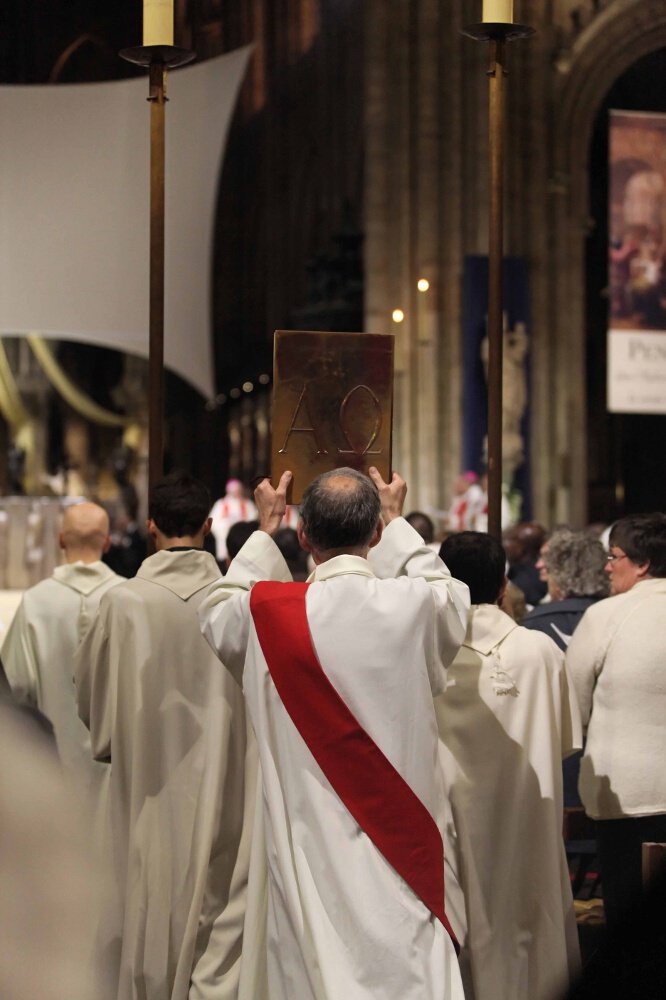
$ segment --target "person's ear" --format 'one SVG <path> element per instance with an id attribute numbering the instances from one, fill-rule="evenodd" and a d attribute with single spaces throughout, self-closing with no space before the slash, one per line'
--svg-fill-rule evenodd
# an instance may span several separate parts
<path id="1" fill-rule="evenodd" d="M 297 528 L 297 534 L 300 547 L 307 553 L 312 553 L 312 546 L 308 539 L 306 534 L 303 528 L 302 522 L 299 521 Z"/>
<path id="2" fill-rule="evenodd" d="M 203 523 L 203 536 L 206 537 L 210 533 L 212 526 L 212 518 L 210 517 Z"/>
<path id="3" fill-rule="evenodd" d="M 63 532 L 61 531 L 58 535 L 58 541 L 59 547 L 63 550 L 65 549 L 65 545 Z"/>
<path id="4" fill-rule="evenodd" d="M 111 539 L 110 535 L 107 534 L 102 551 L 103 554 L 106 554 L 109 550 L 111 546 Z"/>
<path id="5" fill-rule="evenodd" d="M 508 577 L 505 575 L 502 581 L 498 595 L 497 600 L 497 604 L 501 605 L 505 595 L 508 584 Z"/>
<path id="6" fill-rule="evenodd" d="M 637 568 L 637 575 L 640 580 L 649 576 L 650 564 L 649 560 L 640 564 L 636 564 Z"/>
<path id="7" fill-rule="evenodd" d="M 151 518 L 146 521 L 146 525 L 147 531 L 150 537 L 155 541 L 157 537 L 157 527 L 154 521 L 155 520 Z"/>
<path id="8" fill-rule="evenodd" d="M 373 536 L 369 543 L 369 548 L 373 548 L 378 544 L 381 539 L 383 533 L 384 527 L 384 522 L 380 519 L 377 524 L 374 535 Z"/>

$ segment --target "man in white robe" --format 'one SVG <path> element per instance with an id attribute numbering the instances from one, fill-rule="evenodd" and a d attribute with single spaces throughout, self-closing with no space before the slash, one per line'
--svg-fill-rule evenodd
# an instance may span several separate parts
<path id="1" fill-rule="evenodd" d="M 444 799 L 437 764 L 437 733 L 432 694 L 445 684 L 445 671 L 463 639 L 469 594 L 400 515 L 407 487 L 397 475 L 388 486 L 372 468 L 372 480 L 348 468 L 319 476 L 305 492 L 299 538 L 317 566 L 308 584 L 294 583 L 273 538 L 281 523 L 290 473 L 284 473 L 276 492 L 266 479 L 255 492 L 261 523 L 198 612 L 206 638 L 242 685 L 259 746 L 268 873 L 268 997 L 275 1000 L 462 1000 L 462 983 L 443 897 L 454 879 L 443 856 Z"/>
<path id="2" fill-rule="evenodd" d="M 83 634 L 94 618 L 102 595 L 124 580 L 101 562 L 101 556 L 109 547 L 109 520 L 105 511 L 94 503 L 82 503 L 68 507 L 64 513 L 59 541 L 66 562 L 54 570 L 52 576 L 26 591 L 6 636 L 2 649 L 4 667 L 13 695 L 18 701 L 38 708 L 53 724 L 59 755 L 73 782 L 76 790 L 96 814 L 107 767 L 92 759 L 89 733 L 78 717 L 74 681 L 74 656 Z"/>
<path id="3" fill-rule="evenodd" d="M 212 521 L 211 532 L 215 540 L 216 556 L 220 563 L 224 563 L 228 556 L 226 541 L 230 528 L 236 523 L 256 520 L 257 514 L 255 505 L 245 494 L 245 487 L 238 479 L 230 479 L 227 483 L 225 489 L 225 495 L 215 502 L 210 512 Z"/>
<path id="4" fill-rule="evenodd" d="M 497 606 L 506 584 L 504 550 L 496 539 L 475 531 L 449 537 L 442 547 L 442 556 L 454 575 L 469 584 L 472 606 L 463 645 L 449 670 L 446 691 L 436 699 L 441 759 L 452 816 L 451 838 L 454 843 L 466 909 L 467 931 L 461 954 L 466 1000 L 559 1000 L 579 966 L 579 952 L 571 888 L 562 837 L 562 759 L 581 746 L 581 724 L 575 697 L 569 686 L 562 653 L 548 636 L 520 627 Z"/>
<path id="5" fill-rule="evenodd" d="M 90 728 L 94 757 L 112 762 L 109 790 L 109 837 L 118 898 L 102 943 L 116 956 L 119 1000 L 233 1000 L 237 995 L 252 808 L 256 778 L 256 754 L 248 744 L 244 704 L 239 686 L 220 665 L 200 634 L 196 611 L 211 584 L 221 576 L 214 557 L 200 547 L 210 527 L 208 489 L 190 477 L 173 473 L 150 490 L 148 529 L 158 551 L 144 561 L 136 577 L 111 591 L 101 605 L 99 616 L 79 650 L 76 675 L 80 716 Z"/>

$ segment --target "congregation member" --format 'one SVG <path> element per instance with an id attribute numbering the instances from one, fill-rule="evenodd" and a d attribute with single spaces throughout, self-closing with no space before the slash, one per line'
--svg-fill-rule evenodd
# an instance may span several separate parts
<path id="1" fill-rule="evenodd" d="M 609 594 L 609 580 L 606 572 L 607 556 L 601 542 L 588 531 L 576 531 L 563 527 L 555 530 L 541 548 L 541 556 L 536 565 L 545 578 L 550 600 L 534 608 L 525 618 L 522 623 L 525 627 L 542 631 L 551 637 L 562 650 L 566 651 L 574 631 L 586 610 L 592 605 Z"/>
<path id="2" fill-rule="evenodd" d="M 523 591 L 527 605 L 531 608 L 539 604 L 547 594 L 547 583 L 541 579 L 536 565 L 540 556 L 540 550 L 546 539 L 546 532 L 541 524 L 524 521 L 510 527 L 503 532 L 502 541 L 508 565 L 507 579 Z"/>
<path id="3" fill-rule="evenodd" d="M 555 530 L 542 546 L 540 559 L 536 565 L 547 584 L 549 600 L 534 608 L 521 623 L 527 628 L 539 630 L 550 636 L 565 653 L 574 631 L 586 610 L 609 593 L 606 552 L 600 541 L 588 530 L 575 532 L 564 526 Z M 578 783 L 581 751 L 565 759 L 563 766 L 564 786 L 564 805 L 568 807 L 581 807 L 581 801 L 578 792 Z"/>
<path id="4" fill-rule="evenodd" d="M 431 546 L 435 545 L 435 527 L 431 518 L 425 513 L 421 511 L 415 510 L 405 516 L 405 520 L 416 530 L 423 540 L 426 545 Z M 437 550 L 440 548 L 438 544 Z"/>
<path id="5" fill-rule="evenodd" d="M 562 759 L 581 745 L 580 719 L 573 692 L 569 690 L 563 654 L 547 636 L 520 627 L 498 607 L 506 584 L 504 551 L 497 539 L 482 533 L 466 532 L 449 537 L 442 546 L 442 556 L 453 575 L 469 585 L 472 606 L 462 647 L 449 669 L 446 691 L 436 699 L 442 769 L 451 810 L 458 867 L 466 911 L 467 931 L 461 954 L 466 1000 L 555 1000 L 579 969 L 579 950 L 571 887 L 562 837 Z"/>
<path id="6" fill-rule="evenodd" d="M 209 587 L 221 577 L 214 557 L 201 548 L 210 526 L 210 496 L 204 484 L 176 472 L 155 485 L 150 491 L 148 530 L 157 551 L 145 560 L 135 577 L 105 594 L 98 616 L 78 652 L 76 666 L 79 711 L 90 731 L 94 758 L 111 761 L 107 838 L 118 896 L 108 901 L 108 919 L 98 942 L 106 963 L 114 969 L 118 1000 L 229 1000 L 237 996 L 249 844 L 242 837 L 251 824 L 257 763 L 247 737 L 242 691 L 211 652 L 199 630 L 196 612 Z"/>
<path id="7" fill-rule="evenodd" d="M 211 589 L 199 612 L 204 635 L 242 687 L 259 744 L 268 878 L 267 927 L 268 995 L 272 1000 L 462 1000 L 463 991 L 454 943 L 454 917 L 444 899 L 456 880 L 442 849 L 445 804 L 437 757 L 437 733 L 433 697 L 446 684 L 446 671 L 464 636 L 469 593 L 401 516 L 407 486 L 396 473 L 387 485 L 374 468 L 368 477 L 351 469 L 338 469 L 315 478 L 303 495 L 299 539 L 317 567 L 307 583 L 294 583 L 273 538 L 281 525 L 291 473 L 284 473 L 276 491 L 266 479 L 255 490 L 260 526 L 233 561 L 228 574 Z"/>
<path id="8" fill-rule="evenodd" d="M 231 562 L 254 531 L 258 529 L 259 525 L 257 520 L 250 521 L 240 521 L 230 527 L 226 540 L 226 544 L 227 554 L 223 568 L 226 573 Z"/>
<path id="9" fill-rule="evenodd" d="M 575 632 L 568 649 L 567 658 L 587 732 L 586 746 L 581 765 L 579 791 L 587 814 L 595 820 L 607 926 L 611 931 L 619 925 L 624 911 L 640 904 L 642 888 L 641 845 L 643 841 L 666 842 L 666 689 L 664 659 L 666 644 L 666 514 L 655 513 L 625 517 L 614 524 L 609 535 L 610 552 L 607 565 L 612 595 L 587 610 Z"/>
<path id="10" fill-rule="evenodd" d="M 89 733 L 78 717 L 73 676 L 74 655 L 84 633 L 96 615 L 100 599 L 110 589 L 124 580 L 101 561 L 110 544 L 108 514 L 94 503 L 80 503 L 67 508 L 64 513 L 58 540 L 66 561 L 54 570 L 51 577 L 38 583 L 25 592 L 4 641 L 2 655 L 6 676 L 15 700 L 39 710 L 52 724 L 60 758 L 81 800 L 93 814 L 97 813 L 107 770 L 107 766 L 92 759 Z"/>

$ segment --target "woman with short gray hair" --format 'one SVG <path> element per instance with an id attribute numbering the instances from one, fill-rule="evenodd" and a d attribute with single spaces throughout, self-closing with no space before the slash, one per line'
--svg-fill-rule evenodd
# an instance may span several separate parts
<path id="1" fill-rule="evenodd" d="M 589 606 L 609 594 L 609 582 L 605 568 L 607 556 L 601 542 L 586 531 L 573 531 L 565 526 L 555 530 L 542 549 L 542 559 L 547 573 L 549 602 L 535 607 L 522 622 L 522 626 L 546 632 L 565 652 L 575 628 Z"/>

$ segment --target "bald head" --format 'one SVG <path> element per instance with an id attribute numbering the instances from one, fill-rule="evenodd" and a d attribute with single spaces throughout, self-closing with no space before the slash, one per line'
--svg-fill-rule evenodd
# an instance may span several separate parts
<path id="1" fill-rule="evenodd" d="M 320 552 L 352 552 L 365 549 L 374 537 L 380 520 L 380 498 L 376 487 L 369 477 L 350 468 L 341 468 L 322 474 L 309 485 L 304 494 L 301 509 L 302 527 L 308 543 Z"/>
<path id="2" fill-rule="evenodd" d="M 95 503 L 82 503 L 68 507 L 64 512 L 59 538 L 60 546 L 64 550 L 66 561 L 70 563 L 80 561 L 91 563 L 99 560 L 104 552 L 109 549 L 109 519 L 105 510 Z"/>

